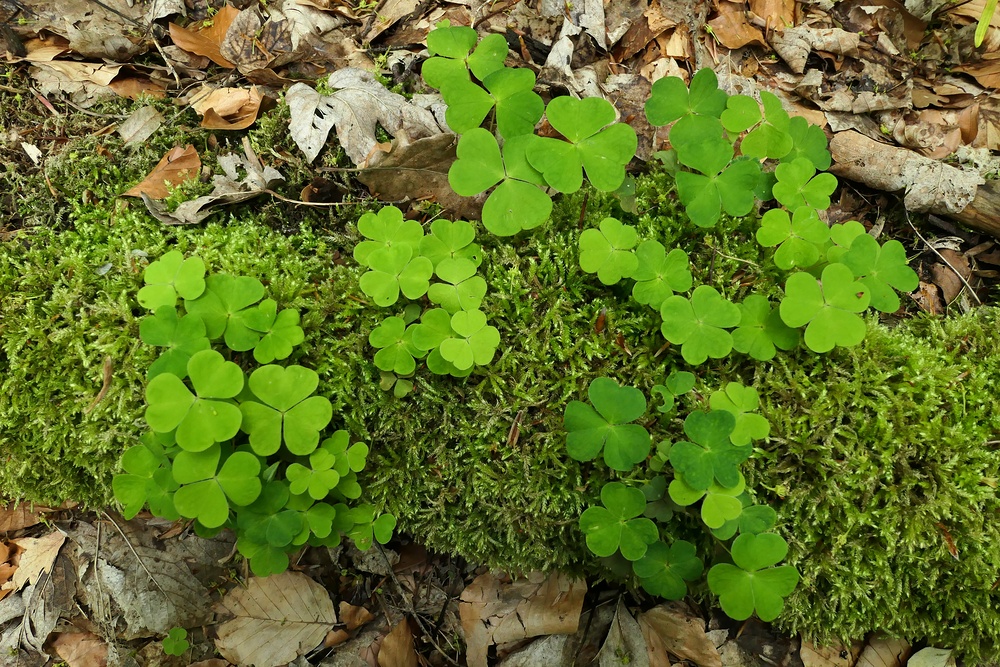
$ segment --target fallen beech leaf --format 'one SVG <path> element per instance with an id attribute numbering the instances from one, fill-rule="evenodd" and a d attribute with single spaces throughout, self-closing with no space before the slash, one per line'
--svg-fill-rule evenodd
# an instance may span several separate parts
<path id="1" fill-rule="evenodd" d="M 241 11 L 227 4 L 214 15 L 209 26 L 197 31 L 182 28 L 173 23 L 169 24 L 170 35 L 175 45 L 186 51 L 208 58 L 217 64 L 227 68 L 235 68 L 234 64 L 229 61 L 221 54 L 220 47 L 233 20 Z"/>
<path id="2" fill-rule="evenodd" d="M 72 61 L 51 61 L 36 63 L 37 67 L 45 68 L 56 71 L 70 81 L 91 83 L 102 86 L 108 86 L 120 71 L 122 65 L 110 65 Z"/>
<path id="3" fill-rule="evenodd" d="M 749 5 L 752 12 L 765 20 L 768 26 L 772 28 L 781 28 L 795 24 L 795 0 L 750 0 Z"/>
<path id="4" fill-rule="evenodd" d="M 341 601 L 339 607 L 339 614 L 341 622 L 345 624 L 347 631 L 352 631 L 374 619 L 375 616 L 365 608 L 361 606 L 357 606 Z"/>
<path id="5" fill-rule="evenodd" d="M 856 642 L 847 649 L 837 641 L 829 646 L 817 646 L 803 639 L 800 650 L 800 657 L 804 667 L 853 667 L 861 651 L 861 642 Z"/>
<path id="6" fill-rule="evenodd" d="M 212 89 L 205 85 L 194 97 L 191 105 L 203 118 L 201 126 L 207 129 L 233 130 L 244 129 L 255 123 L 263 98 L 255 85 L 249 89 L 237 88 L 224 88 Z"/>
<path id="7" fill-rule="evenodd" d="M 126 144 L 143 143 L 161 126 L 164 121 L 162 114 L 153 106 L 145 106 L 132 113 L 118 128 L 118 133 Z"/>
<path id="8" fill-rule="evenodd" d="M 361 41 L 367 44 L 402 18 L 411 14 L 416 10 L 419 4 L 419 0 L 384 0 L 378 4 L 374 19 Z"/>
<path id="9" fill-rule="evenodd" d="M 61 547 L 65 540 L 65 535 L 58 530 L 40 538 L 22 538 L 11 541 L 23 550 L 17 563 L 18 568 L 8 585 L 14 590 L 19 590 L 27 583 L 37 583 L 41 575 L 51 569 Z"/>
<path id="10" fill-rule="evenodd" d="M 489 645 L 516 641 L 529 637 L 552 634 L 577 632 L 587 582 L 560 574 L 545 575 L 536 572 L 510 583 L 501 580 L 489 573 L 477 577 L 461 594 L 460 616 L 467 644 L 467 662 L 470 667 L 486 667 L 487 653 Z"/>
<path id="11" fill-rule="evenodd" d="M 322 643 L 328 631 L 337 620 L 332 601 L 324 588 L 303 573 L 286 572 L 263 578 L 253 577 L 245 588 L 238 587 L 229 592 L 221 603 L 221 608 L 236 617 L 218 627 L 217 649 L 226 659 L 237 664 L 251 664 L 257 667 L 275 667 L 285 664 Z"/>
<path id="12" fill-rule="evenodd" d="M 915 653 L 907 662 L 907 667 L 956 667 L 956 661 L 951 650 L 932 647 L 926 647 Z"/>
<path id="13" fill-rule="evenodd" d="M 905 663 L 910 651 L 910 645 L 904 640 L 883 639 L 877 638 L 870 641 L 860 656 L 855 667 L 900 667 Z"/>
<path id="14" fill-rule="evenodd" d="M 706 633 L 704 620 L 691 614 L 685 605 L 677 603 L 670 603 L 657 606 L 639 615 L 638 621 L 643 630 L 650 656 L 658 656 L 661 665 L 666 653 L 703 667 L 722 667 L 722 659 L 715 645 L 709 638 Z"/>
<path id="15" fill-rule="evenodd" d="M 623 664 L 627 664 L 636 667 L 650 667 L 651 663 L 645 641 L 640 627 L 620 599 L 607 637 L 598 654 L 598 661 L 599 667 L 616 667 Z"/>
<path id="16" fill-rule="evenodd" d="M 201 167 L 200 159 L 192 144 L 182 148 L 177 146 L 170 150 L 141 182 L 125 192 L 122 196 L 140 197 L 144 194 L 153 199 L 165 199 L 168 195 L 168 185 L 177 185 L 199 175 Z"/>
<path id="17" fill-rule="evenodd" d="M 718 8 L 719 16 L 709 21 L 713 33 L 722 45 L 730 49 L 737 49 L 750 44 L 755 44 L 761 46 L 767 46 L 763 35 L 759 29 L 749 23 L 742 4 L 737 4 L 729 2 L 720 2 Z"/>
<path id="18" fill-rule="evenodd" d="M 108 648 L 104 641 L 89 632 L 64 632 L 57 635 L 51 644 L 52 648 L 69 667 L 106 667 L 108 660 Z"/>
<path id="19" fill-rule="evenodd" d="M 161 99 L 165 96 L 165 88 L 162 84 L 154 82 L 146 77 L 125 77 L 127 78 L 116 79 L 109 84 L 110 88 L 121 97 L 134 100 L 141 96 L 146 95 Z"/>
<path id="20" fill-rule="evenodd" d="M 377 656 L 379 667 L 417 667 L 418 660 L 414 645 L 413 635 L 408 622 L 405 618 L 394 627 L 390 633 L 383 640 Z"/>
<path id="21" fill-rule="evenodd" d="M 35 525 L 39 522 L 39 515 L 29 510 L 29 506 L 26 502 L 15 505 L 8 505 L 0 507 L 0 532 L 5 532 L 18 530 Z"/>

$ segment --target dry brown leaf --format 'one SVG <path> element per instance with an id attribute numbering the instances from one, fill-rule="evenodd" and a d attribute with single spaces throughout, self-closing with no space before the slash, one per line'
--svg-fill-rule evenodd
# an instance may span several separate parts
<path id="1" fill-rule="evenodd" d="M 944 305 L 941 298 L 939 288 L 932 283 L 928 283 L 921 281 L 917 290 L 911 296 L 921 310 L 932 315 L 942 314 Z"/>
<path id="2" fill-rule="evenodd" d="M 92 83 L 101 86 L 108 86 L 120 71 L 122 65 L 111 65 L 71 61 L 49 61 L 51 62 L 36 63 L 36 67 L 53 70 L 69 81 Z"/>
<path id="3" fill-rule="evenodd" d="M 118 128 L 118 133 L 126 144 L 143 143 L 163 124 L 164 119 L 161 113 L 153 106 L 144 106 L 132 113 Z"/>
<path id="4" fill-rule="evenodd" d="M 639 615 L 638 621 L 645 637 L 650 656 L 656 656 L 662 665 L 665 653 L 693 663 L 701 667 L 722 667 L 722 659 L 715 645 L 709 638 L 706 633 L 704 620 L 691 614 L 686 606 L 678 603 L 668 603 L 653 608 Z"/>
<path id="5" fill-rule="evenodd" d="M 795 0 L 750 0 L 749 4 L 751 12 L 764 19 L 768 27 L 773 28 L 780 28 L 795 25 Z"/>
<path id="6" fill-rule="evenodd" d="M 750 44 L 767 47 L 762 31 L 750 24 L 743 5 L 730 2 L 720 2 L 718 7 L 719 15 L 715 18 L 709 21 L 713 33 L 722 45 L 730 49 L 737 49 Z"/>
<path id="7" fill-rule="evenodd" d="M 161 99 L 165 97 L 165 88 L 163 84 L 155 82 L 146 77 L 127 77 L 119 79 L 115 79 L 108 86 L 120 96 L 134 100 L 142 96 L 146 95 Z"/>
<path id="8" fill-rule="evenodd" d="M 105 642 L 90 632 L 64 632 L 57 635 L 51 644 L 52 648 L 69 667 L 106 667 L 108 662 L 108 648 Z"/>
<path id="9" fill-rule="evenodd" d="M 357 606 L 341 601 L 339 607 L 339 612 L 340 620 L 346 627 L 349 632 L 354 630 L 374 619 L 374 615 L 362 606 Z"/>
<path id="10" fill-rule="evenodd" d="M 203 116 L 202 127 L 209 129 L 235 130 L 247 128 L 255 122 L 260 109 L 263 98 L 255 85 L 250 88 L 213 88 L 203 85 L 200 90 L 194 94 L 191 105 L 197 113 Z"/>
<path id="11" fill-rule="evenodd" d="M 190 664 L 188 667 L 229 667 L 232 665 L 228 661 L 221 659 L 209 659 Z"/>
<path id="12" fill-rule="evenodd" d="M 367 44 L 373 40 L 401 19 L 413 13 L 419 5 L 419 0 L 383 0 L 375 7 L 375 11 L 370 16 L 362 41 Z"/>
<path id="13" fill-rule="evenodd" d="M 29 510 L 29 504 L 25 503 L 21 503 L 16 505 L 10 504 L 0 507 L 0 532 L 5 532 L 18 530 L 35 525 L 40 522 L 39 515 Z"/>
<path id="14" fill-rule="evenodd" d="M 624 62 L 646 47 L 649 43 L 666 31 L 676 26 L 676 22 L 665 16 L 658 0 L 653 0 L 644 12 L 641 19 L 632 24 L 620 41 L 614 52 L 615 60 L 619 62 Z"/>
<path id="15" fill-rule="evenodd" d="M 636 667 L 651 667 L 651 663 L 641 627 L 625 606 L 620 598 L 614 618 L 606 639 L 598 654 L 598 667 L 617 667 L 623 664 L 627 664 Z"/>
<path id="16" fill-rule="evenodd" d="M 394 627 L 381 643 L 377 658 L 379 667 L 417 667 L 418 660 L 414 645 L 413 634 L 408 622 L 405 618 Z"/>
<path id="17" fill-rule="evenodd" d="M 910 645 L 904 640 L 885 639 L 877 638 L 871 640 L 860 655 L 855 667 L 900 667 L 905 663 L 910 651 Z"/>
<path id="18" fill-rule="evenodd" d="M 488 647 L 492 644 L 502 644 L 540 635 L 577 632 L 587 583 L 580 579 L 573 579 L 561 574 L 544 575 L 537 572 L 509 583 L 488 573 L 477 577 L 461 594 L 460 615 L 468 649 L 468 664 L 472 667 L 486 667 Z"/>
<path id="19" fill-rule="evenodd" d="M 856 661 L 861 652 L 861 642 L 855 642 L 847 649 L 837 641 L 828 646 L 818 646 L 810 642 L 803 640 L 800 649 L 800 657 L 804 667 L 854 667 Z"/>
<path id="20" fill-rule="evenodd" d="M 144 194 L 153 199 L 165 199 L 168 195 L 168 185 L 175 186 L 199 175 L 201 168 L 201 162 L 196 150 L 191 144 L 183 148 L 177 146 L 170 150 L 141 182 L 125 192 L 122 196 L 140 197 Z"/>
<path id="21" fill-rule="evenodd" d="M 330 596 L 324 588 L 304 574 L 293 572 L 286 572 L 263 578 L 255 577 L 251 579 L 245 588 L 238 587 L 229 592 L 221 603 L 221 608 L 236 617 L 218 627 L 216 645 L 223 657 L 236 664 L 251 664 L 257 667 L 275 667 L 285 664 L 322 643 L 325 636 L 337 619 Z"/>
<path id="22" fill-rule="evenodd" d="M 946 304 L 951 304 L 965 288 L 965 282 L 972 278 L 972 271 L 968 257 L 947 248 L 942 248 L 937 251 L 949 264 L 931 264 L 930 271 L 933 282 L 940 288 L 942 297 Z"/>
<path id="23" fill-rule="evenodd" d="M 48 572 L 51 568 L 65 539 L 65 535 L 58 531 L 54 532 L 40 538 L 22 538 L 11 541 L 24 551 L 20 554 L 17 564 L 18 568 L 7 586 L 15 590 L 19 590 L 27 583 L 37 583 L 41 575 Z"/>
<path id="24" fill-rule="evenodd" d="M 211 25 L 200 30 L 195 31 L 180 27 L 173 23 L 169 24 L 170 35 L 175 45 L 189 52 L 208 58 L 219 65 L 228 68 L 235 68 L 234 64 L 226 59 L 221 52 L 221 45 L 231 24 L 240 11 L 227 4 L 212 17 Z"/>
<path id="25" fill-rule="evenodd" d="M 256 7 L 249 7 L 238 14 L 231 24 L 221 45 L 221 52 L 224 57 L 234 63 L 239 70 L 243 73 L 267 67 L 274 58 L 268 47 L 267 41 L 274 41 L 274 36 L 266 27 Z M 269 20 L 267 25 L 273 29 L 276 24 Z M 263 39 L 267 32 L 270 39 Z"/>

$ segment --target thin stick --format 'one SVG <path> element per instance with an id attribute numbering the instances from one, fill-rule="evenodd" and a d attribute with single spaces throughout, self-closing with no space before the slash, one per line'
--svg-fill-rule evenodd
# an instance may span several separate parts
<path id="1" fill-rule="evenodd" d="M 136 551 L 128 538 L 123 531 L 114 520 L 106 511 L 102 511 L 102 514 L 113 524 L 125 541 L 126 544 L 139 563 L 142 568 L 146 573 L 159 591 L 166 596 L 167 594 L 159 584 L 145 565 L 143 561 Z"/>
<path id="2" fill-rule="evenodd" d="M 910 219 L 909 212 L 905 210 L 906 219 L 909 224 L 918 238 L 944 262 L 953 272 L 965 286 L 969 291 L 972 297 L 978 305 L 982 305 L 981 301 L 970 284 L 952 264 L 935 248 L 922 236 Z"/>

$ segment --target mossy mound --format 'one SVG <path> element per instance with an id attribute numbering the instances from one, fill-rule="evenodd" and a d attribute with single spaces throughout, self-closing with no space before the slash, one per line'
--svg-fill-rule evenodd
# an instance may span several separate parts
<path id="1" fill-rule="evenodd" d="M 561 428 L 563 407 L 602 374 L 647 391 L 680 361 L 676 350 L 663 350 L 657 313 L 634 303 L 623 288 L 607 288 L 579 270 L 576 243 L 580 227 L 594 224 L 615 207 L 611 200 L 590 195 L 563 199 L 550 226 L 518 240 L 479 237 L 487 256 L 481 271 L 490 286 L 484 308 L 503 339 L 493 364 L 463 381 L 418 373 L 414 394 L 399 400 L 381 389 L 366 336 L 389 311 L 370 306 L 356 284 L 361 271 L 349 256 L 358 238 L 353 224 L 310 213 L 300 233 L 286 236 L 271 229 L 258 208 L 235 209 L 230 222 L 195 228 L 165 228 L 136 206 L 115 211 L 84 206 L 73 213 L 70 230 L 25 232 L 3 245 L 0 254 L 0 392 L 0 491 L 47 503 L 72 498 L 92 506 L 106 504 L 118 457 L 142 430 L 144 373 L 155 354 L 138 341 L 139 310 L 134 300 L 145 261 L 173 248 L 203 257 L 211 270 L 259 277 L 280 305 L 301 309 L 307 338 L 292 360 L 320 371 L 322 392 L 334 402 L 335 425 L 372 444 L 371 466 L 362 480 L 367 498 L 397 515 L 401 528 L 432 548 L 509 569 L 580 568 L 587 559 L 576 520 L 607 478 L 605 469 L 568 460 Z M 878 630 L 959 647 L 970 656 L 988 656 L 1000 639 L 1000 621 L 992 589 L 1000 556 L 995 483 L 1000 463 L 995 447 L 1000 420 L 992 406 L 992 387 L 1000 385 L 1000 353 L 990 339 L 1000 317 L 987 309 L 950 321 L 914 319 L 890 330 L 874 324 L 863 346 L 822 356 L 799 352 L 759 365 L 737 357 L 697 368 L 701 397 L 735 379 L 757 384 L 773 434 L 748 473 L 753 487 L 778 510 L 803 580 L 780 620 L 786 627 L 823 637 Z M 639 209 L 656 212 L 629 218 L 646 235 L 690 249 L 695 277 L 739 299 L 750 276 L 767 285 L 750 221 L 732 221 L 706 235 L 675 217 L 662 176 L 640 181 Z M 672 438 L 681 432 L 677 420 L 654 426 L 654 438 Z M 111 384 L 99 402 L 105 358 L 112 364 Z M 960 550 L 958 562 L 948 552 L 945 529 Z"/>

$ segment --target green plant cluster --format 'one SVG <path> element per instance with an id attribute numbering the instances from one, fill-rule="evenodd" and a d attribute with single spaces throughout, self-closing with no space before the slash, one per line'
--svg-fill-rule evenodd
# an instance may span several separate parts
<path id="1" fill-rule="evenodd" d="M 435 219 L 427 236 L 417 220 L 404 220 L 402 212 L 394 206 L 387 206 L 378 211 L 365 213 L 358 222 L 358 230 L 368 239 L 355 245 L 354 258 L 369 269 L 360 277 L 360 287 L 378 306 L 387 307 L 397 303 L 401 294 L 409 301 L 400 316 L 388 316 L 369 336 L 370 345 L 379 350 L 374 357 L 375 364 L 382 372 L 382 386 L 401 398 L 412 390 L 417 359 L 426 359 L 427 368 L 434 374 L 468 377 L 476 366 L 489 365 L 500 342 L 499 330 L 487 324 L 486 314 L 480 309 L 487 290 L 486 281 L 476 272 L 482 261 L 482 249 L 475 242 L 475 229 L 469 222 Z M 419 302 L 425 295 L 436 307 L 424 310 Z M 434 276 L 441 282 L 430 283 Z"/>
<path id="2" fill-rule="evenodd" d="M 424 82 L 440 91 L 447 106 L 446 120 L 452 130 L 461 136 L 457 148 L 457 159 L 449 171 L 449 181 L 456 194 L 471 197 L 490 190 L 483 208 L 482 221 L 487 230 L 499 236 L 510 236 L 545 223 L 552 211 L 552 201 L 545 188 L 565 193 L 577 192 L 582 186 L 584 172 L 592 186 L 604 192 L 618 190 L 625 178 L 625 167 L 634 155 L 638 141 L 633 128 L 617 121 L 613 105 L 600 98 L 576 99 L 559 96 L 546 105 L 534 89 L 536 76 L 530 70 L 504 67 L 508 47 L 502 35 L 490 35 L 479 41 L 475 29 L 451 25 L 446 20 L 427 35 L 428 52 L 432 55 L 423 65 Z M 563 139 L 535 135 L 535 126 L 544 117 Z M 488 119 L 494 129 L 480 127 Z"/>
<path id="3" fill-rule="evenodd" d="M 304 339 L 297 310 L 279 310 L 257 278 L 217 273 L 206 276 L 205 262 L 173 250 L 147 266 L 137 299 L 151 314 L 142 319 L 139 329 L 142 342 L 163 350 L 149 368 L 144 419 L 150 430 L 121 456 L 122 474 L 115 475 L 112 486 L 126 518 L 132 518 L 147 504 L 154 514 L 167 519 L 190 518 L 199 534 L 210 535 L 229 527 L 237 534 L 237 547 L 259 577 L 286 570 L 289 553 L 304 545 L 335 546 L 347 534 L 362 549 L 388 541 L 397 520 L 389 513 L 375 518 L 372 505 L 349 506 L 363 494 L 356 474 L 364 469 L 369 449 L 363 442 L 351 444 L 349 432 L 339 429 L 324 439 L 322 435 L 332 420 L 331 400 L 315 393 L 320 379 L 316 372 L 297 364 L 279 365 L 273 361 L 287 358 Z M 250 373 L 242 366 L 249 351 L 259 366 Z M 178 298 L 182 299 L 183 314 L 178 312 Z"/>

